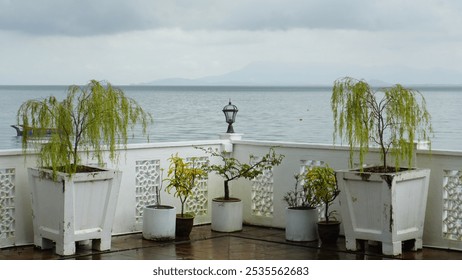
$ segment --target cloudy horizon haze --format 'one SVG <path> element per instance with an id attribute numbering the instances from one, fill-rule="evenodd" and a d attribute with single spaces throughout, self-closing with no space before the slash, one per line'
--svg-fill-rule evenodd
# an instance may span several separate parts
<path id="1" fill-rule="evenodd" d="M 270 82 L 276 77 L 281 84 L 326 84 L 341 76 L 352 76 L 363 79 L 408 84 L 460 84 L 462 57 L 462 2 L 454 0 L 384 0 L 330 0 L 324 1 L 302 0 L 241 0 L 231 1 L 197 0 L 93 0 L 0 0 L 0 85 L 84 84 L 91 79 L 106 80 L 114 84 L 135 84 L 173 78 L 194 79 L 226 75 L 252 68 L 255 72 L 246 72 L 261 83 Z M 255 65 L 266 65 L 260 71 Z"/>

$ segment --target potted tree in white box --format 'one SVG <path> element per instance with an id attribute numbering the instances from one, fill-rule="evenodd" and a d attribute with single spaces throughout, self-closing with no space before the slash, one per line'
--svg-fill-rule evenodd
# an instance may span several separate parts
<path id="1" fill-rule="evenodd" d="M 31 188 L 33 217 L 34 241 L 36 247 L 49 248 L 56 244 L 56 253 L 60 255 L 70 255 L 75 253 L 75 241 L 92 240 L 93 247 L 98 250 L 108 250 L 111 246 L 111 233 L 122 172 L 103 168 L 106 153 L 111 161 L 116 161 L 118 144 L 127 145 L 128 130 L 136 124 L 140 124 L 144 135 L 151 118 L 134 100 L 126 96 L 122 90 L 114 87 L 110 84 L 93 80 L 85 86 L 70 86 L 66 98 L 61 101 L 52 96 L 41 100 L 28 100 L 21 105 L 17 113 L 18 123 L 35 131 L 43 131 L 43 128 L 51 128 L 56 131 L 41 141 L 30 141 L 28 133 L 22 135 L 23 150 L 27 157 L 30 146 L 38 151 L 38 168 L 29 168 L 29 183 Z M 98 161 L 98 167 L 83 166 L 82 155 L 91 155 Z"/>
<path id="2" fill-rule="evenodd" d="M 359 154 L 359 167 L 353 170 L 337 170 L 336 174 L 340 195 L 341 214 L 344 227 L 347 250 L 358 250 L 361 240 L 374 240 L 382 243 L 382 253 L 392 255 L 401 255 L 402 241 L 414 240 L 414 250 L 422 248 L 422 238 L 430 171 L 412 167 L 416 141 L 429 141 L 432 130 L 430 114 L 427 110 L 424 97 L 417 91 L 398 85 L 377 91 L 364 81 L 346 77 L 335 81 L 331 99 L 335 131 L 334 136 L 339 136 L 349 144 L 350 152 L 349 165 L 353 167 L 355 153 Z M 365 167 L 365 157 L 372 143 L 377 144 L 382 163 L 377 166 Z M 390 167 L 389 154 L 393 160 Z"/>

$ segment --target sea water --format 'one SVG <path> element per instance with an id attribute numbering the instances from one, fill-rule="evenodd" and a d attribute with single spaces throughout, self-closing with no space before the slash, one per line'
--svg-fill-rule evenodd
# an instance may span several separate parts
<path id="1" fill-rule="evenodd" d="M 330 103 L 331 87 L 249 87 L 227 86 L 121 86 L 126 94 L 135 99 L 148 112 L 152 114 L 154 122 L 149 129 L 149 142 L 163 142 L 218 139 L 218 134 L 226 132 L 227 126 L 222 110 L 230 101 L 239 108 L 234 126 L 235 133 L 243 133 L 243 139 L 255 140 L 332 144 L 333 121 Z M 424 96 L 431 114 L 434 133 L 432 140 L 432 148 L 442 150 L 462 150 L 462 126 L 459 115 L 462 108 L 462 87 L 423 87 L 417 88 Z M 61 99 L 67 94 L 67 86 L 0 86 L 0 149 L 16 149 L 21 147 L 21 137 L 16 136 L 16 131 L 10 126 L 17 123 L 16 114 L 19 107 L 24 101 L 34 98 L 40 99 L 53 95 Z M 138 129 L 132 133 L 131 143 L 148 142 L 142 135 Z"/>

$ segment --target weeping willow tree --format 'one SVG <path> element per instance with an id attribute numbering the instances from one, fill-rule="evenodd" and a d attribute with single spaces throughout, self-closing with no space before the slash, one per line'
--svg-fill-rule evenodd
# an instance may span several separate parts
<path id="1" fill-rule="evenodd" d="M 431 117 L 426 108 L 425 97 L 418 91 L 406 88 L 398 84 L 392 87 L 377 91 L 364 81 L 348 77 L 335 80 L 331 100 L 331 104 L 334 120 L 334 143 L 337 136 L 349 143 L 350 151 L 349 163 L 352 167 L 355 150 L 359 152 L 359 160 L 361 171 L 364 164 L 365 156 L 369 150 L 369 145 L 373 143 L 377 144 L 379 148 L 382 162 L 382 171 L 389 170 L 387 155 L 389 154 L 393 157 L 395 170 L 399 169 L 402 162 L 407 162 L 408 167 L 411 167 L 414 151 L 414 142 L 419 141 L 429 142 L 432 131 Z"/>
<path id="2" fill-rule="evenodd" d="M 126 146 L 130 130 L 134 129 L 136 125 L 140 125 L 142 134 L 147 135 L 147 127 L 152 121 L 151 115 L 145 112 L 136 101 L 126 96 L 122 90 L 113 86 L 109 83 L 104 83 L 93 80 L 84 86 L 70 86 L 64 100 L 60 101 L 53 96 L 38 100 L 34 99 L 24 102 L 17 111 L 17 121 L 23 128 L 22 147 L 25 155 L 30 147 L 39 151 L 38 162 L 39 166 L 52 169 L 55 177 L 57 171 L 74 174 L 80 170 L 82 152 L 88 156 L 90 152 L 97 159 L 99 164 L 103 164 L 103 155 L 107 149 L 111 161 L 117 161 L 117 154 L 116 150 L 119 145 Z M 41 141 L 30 141 L 38 138 Z"/>

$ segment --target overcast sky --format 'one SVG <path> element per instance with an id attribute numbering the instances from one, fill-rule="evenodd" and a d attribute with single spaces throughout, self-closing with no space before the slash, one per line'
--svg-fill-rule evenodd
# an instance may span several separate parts
<path id="1" fill-rule="evenodd" d="M 11 0 L 0 0 L 0 85 L 17 84 L 81 84 L 93 79 L 109 81 L 114 84 L 126 84 L 148 82 L 153 80 L 178 77 L 192 79 L 223 74 L 244 68 L 255 63 L 267 63 L 271 68 L 281 65 L 325 69 L 319 82 L 333 81 L 339 75 L 381 80 L 394 83 L 449 83 L 462 84 L 462 1 L 458 0 L 234 0 Z M 312 77 L 307 77 L 307 83 L 312 83 Z"/>

